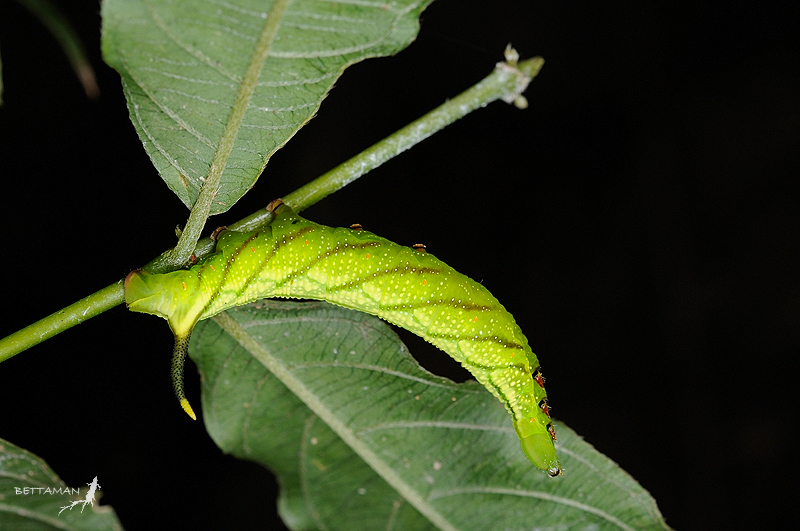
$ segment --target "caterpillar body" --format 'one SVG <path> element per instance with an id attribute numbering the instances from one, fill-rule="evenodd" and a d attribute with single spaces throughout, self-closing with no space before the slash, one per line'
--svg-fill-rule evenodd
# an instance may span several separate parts
<path id="1" fill-rule="evenodd" d="M 555 435 L 538 360 L 510 313 L 482 285 L 461 274 L 426 251 L 401 246 L 359 228 L 330 228 L 301 218 L 278 199 L 267 207 L 276 215 L 270 226 L 258 232 L 221 231 L 215 253 L 189 269 L 158 275 L 135 270 L 125 279 L 125 297 L 129 310 L 161 316 L 167 320 L 176 338 L 172 366 L 173 385 L 183 408 L 192 418 L 196 418 L 183 392 L 183 368 L 192 329 L 199 320 L 208 318 L 226 309 L 259 299 L 273 297 L 317 299 L 369 313 L 421 336 L 460 362 L 475 378 L 505 404 L 527 459 L 553 477 L 563 473 L 554 447 Z"/>

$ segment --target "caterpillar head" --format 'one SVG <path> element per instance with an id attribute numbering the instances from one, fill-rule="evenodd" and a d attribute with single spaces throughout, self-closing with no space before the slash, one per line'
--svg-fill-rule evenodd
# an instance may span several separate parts
<path id="1" fill-rule="evenodd" d="M 189 274 L 185 271 L 177 271 L 169 274 L 159 275 L 152 275 L 141 270 L 137 270 L 130 273 L 126 278 L 124 283 L 125 297 L 126 304 L 131 311 L 157 315 L 167 320 L 176 336 L 184 336 L 189 335 L 203 307 L 197 308 L 198 304 L 187 304 L 187 300 L 198 299 L 189 295 L 196 292 L 199 284 L 196 276 Z"/>

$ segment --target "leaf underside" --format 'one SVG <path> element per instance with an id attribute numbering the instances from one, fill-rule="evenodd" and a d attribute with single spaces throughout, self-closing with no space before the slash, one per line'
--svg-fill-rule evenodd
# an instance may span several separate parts
<path id="1" fill-rule="evenodd" d="M 281 487 L 279 510 L 291 529 L 494 529 L 521 530 L 535 528 L 604 529 L 668 529 L 652 497 L 628 475 L 561 423 L 557 427 L 557 447 L 566 476 L 552 480 L 531 465 L 523 455 L 509 416 L 498 400 L 474 381 L 457 384 L 422 370 L 389 326 L 372 316 L 326 304 L 265 301 L 229 310 L 222 319 L 202 321 L 194 331 L 191 351 L 203 377 L 203 411 L 207 430 L 221 449 L 236 456 L 263 464 L 278 474 Z M 281 377 L 265 369 L 269 364 Z"/>
<path id="2" fill-rule="evenodd" d="M 433 0 L 403 0 L 381 1 L 359 0 L 205 0 L 190 2 L 175 0 L 104 0 L 102 7 L 103 22 L 102 47 L 105 61 L 120 73 L 132 121 L 147 152 L 165 182 L 187 207 L 191 208 L 212 168 L 222 176 L 211 214 L 226 212 L 252 186 L 274 152 L 286 143 L 315 114 L 323 99 L 345 67 L 366 58 L 390 55 L 402 50 L 417 36 L 419 13 Z"/>

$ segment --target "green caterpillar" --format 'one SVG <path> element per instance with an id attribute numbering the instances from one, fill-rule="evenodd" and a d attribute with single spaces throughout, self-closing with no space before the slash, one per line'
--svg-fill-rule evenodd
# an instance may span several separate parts
<path id="1" fill-rule="evenodd" d="M 171 372 L 176 393 L 185 412 L 197 419 L 183 392 L 183 368 L 192 329 L 196 323 L 229 308 L 263 298 L 276 297 L 318 299 L 369 313 L 421 336 L 456 359 L 504 404 L 511 415 L 524 452 L 532 463 L 554 477 L 563 473 L 553 445 L 556 438 L 538 361 L 513 318 L 484 286 L 461 274 L 428 253 L 404 247 L 360 229 L 330 228 L 301 218 L 278 199 L 267 207 L 275 216 L 271 225 L 261 231 L 245 233 L 226 230 L 218 235 L 216 252 L 190 269 L 155 275 L 135 270 L 125 279 L 125 297 L 129 310 L 158 315 L 167 319 L 176 338 Z"/>

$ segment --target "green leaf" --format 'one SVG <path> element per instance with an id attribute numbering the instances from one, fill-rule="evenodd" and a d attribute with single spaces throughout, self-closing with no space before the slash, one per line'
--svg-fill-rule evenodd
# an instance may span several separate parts
<path id="1" fill-rule="evenodd" d="M 113 509 L 109 506 L 100 506 L 96 503 L 100 496 L 100 492 L 95 492 L 94 497 L 95 503 L 86 505 L 79 503 L 68 509 L 75 502 L 85 500 L 89 487 L 80 488 L 80 494 L 67 494 L 67 486 L 44 461 L 35 455 L 0 438 L 0 529 L 10 529 L 31 531 L 59 529 L 66 530 L 108 530 L 121 531 L 122 528 Z"/>
<path id="2" fill-rule="evenodd" d="M 399 52 L 417 36 L 419 14 L 432 0 L 355 1 L 299 0 L 243 0 L 190 2 L 177 0 L 104 0 L 102 7 L 103 24 L 102 45 L 105 61 L 120 73 L 131 118 L 147 152 L 165 182 L 189 208 L 194 205 L 203 182 L 222 176 L 211 214 L 226 212 L 255 182 L 272 154 L 314 116 L 321 102 L 345 67 L 369 57 L 384 56 Z"/>
<path id="3" fill-rule="evenodd" d="M 457 384 L 421 369 L 388 325 L 372 316 L 326 304 L 264 301 L 235 309 L 200 323 L 194 332 L 191 352 L 202 374 L 204 419 L 210 435 L 225 452 L 266 465 L 278 475 L 282 490 L 278 507 L 291 529 L 361 530 L 388 529 L 493 529 L 520 530 L 534 528 L 631 529 L 668 529 L 653 499 L 630 476 L 561 423 L 557 426 L 559 454 L 566 473 L 553 480 L 532 466 L 523 455 L 509 417 L 501 403 L 475 381 Z"/>

